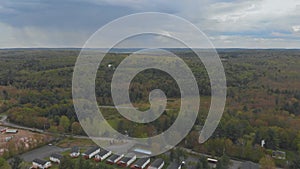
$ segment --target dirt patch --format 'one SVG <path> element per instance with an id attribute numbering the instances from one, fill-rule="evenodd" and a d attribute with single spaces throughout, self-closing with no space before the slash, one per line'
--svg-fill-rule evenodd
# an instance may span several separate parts
<path id="1" fill-rule="evenodd" d="M 16 154 L 18 154 L 42 145 L 49 141 L 52 137 L 47 135 L 37 133 L 29 132 L 31 131 L 21 130 L 19 128 L 17 133 L 13 134 L 4 133 L 0 134 L 0 155 L 4 155 L 9 156 Z"/>

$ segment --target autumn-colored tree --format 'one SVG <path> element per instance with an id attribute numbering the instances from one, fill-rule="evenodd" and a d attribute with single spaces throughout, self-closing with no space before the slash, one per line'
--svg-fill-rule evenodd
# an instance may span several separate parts
<path id="1" fill-rule="evenodd" d="M 69 130 L 70 125 L 70 121 L 68 117 L 66 116 L 61 116 L 60 120 L 59 125 L 60 126 L 64 129 L 64 132 L 68 132 Z"/>
<path id="2" fill-rule="evenodd" d="M 185 143 L 186 147 L 191 149 L 195 147 L 194 146 L 198 144 L 199 132 L 193 131 L 191 131 L 186 138 Z"/>
<path id="3" fill-rule="evenodd" d="M 73 122 L 71 126 L 72 134 L 79 135 L 83 133 L 83 130 L 79 122 Z"/>
<path id="4" fill-rule="evenodd" d="M 266 155 L 266 156 L 261 159 L 260 158 L 259 164 L 261 165 L 261 169 L 276 169 L 275 163 L 273 159 L 268 155 Z"/>

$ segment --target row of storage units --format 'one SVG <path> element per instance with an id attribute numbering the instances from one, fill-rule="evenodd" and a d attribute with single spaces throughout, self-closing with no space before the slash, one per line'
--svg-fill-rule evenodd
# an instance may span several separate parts
<path id="1" fill-rule="evenodd" d="M 85 152 L 84 153 L 80 153 L 80 149 L 77 147 L 73 147 L 70 153 L 70 156 L 75 158 L 80 156 L 80 154 L 86 159 L 93 159 L 97 162 L 104 162 L 104 160 L 107 164 L 116 165 L 117 165 L 124 168 L 129 167 L 132 169 L 161 169 L 165 164 L 164 160 L 160 158 L 156 159 L 155 160 L 151 162 L 151 159 L 148 157 L 137 159 L 136 155 L 132 153 L 130 153 L 126 155 L 122 154 L 123 155 L 112 154 L 112 152 L 104 149 L 100 149 L 99 147 L 93 147 L 89 149 Z M 33 164 L 31 168 L 39 169 L 43 169 L 50 168 L 52 165 L 52 161 L 53 163 L 57 163 L 59 164 L 63 158 L 64 157 L 60 154 L 55 153 L 50 156 L 49 161 L 38 159 L 33 160 Z M 181 169 L 181 167 L 183 163 L 179 165 L 173 163 L 168 166 L 168 169 Z"/>

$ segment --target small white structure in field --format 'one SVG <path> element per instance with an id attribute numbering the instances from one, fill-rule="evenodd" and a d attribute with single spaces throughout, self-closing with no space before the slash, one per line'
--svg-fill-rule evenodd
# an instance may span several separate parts
<path id="1" fill-rule="evenodd" d="M 59 154 L 55 153 L 50 156 L 50 161 L 52 161 L 52 162 L 60 164 L 60 163 L 63 158 L 63 156 Z"/>
<path id="2" fill-rule="evenodd" d="M 107 67 L 111 69 L 114 69 L 114 65 L 112 64 L 108 64 Z"/>
<path id="3" fill-rule="evenodd" d="M 52 167 L 51 162 L 39 159 L 34 159 L 36 160 L 33 160 L 32 164 L 32 168 L 39 169 L 46 169 L 51 167 L 51 165 Z"/>
<path id="4" fill-rule="evenodd" d="M 6 129 L 5 132 L 7 134 L 14 134 L 18 133 L 18 130 L 16 129 Z"/>
<path id="5" fill-rule="evenodd" d="M 70 157 L 75 158 L 79 157 L 80 153 L 80 151 L 79 147 L 75 146 L 73 147 L 72 148 L 70 153 Z"/>
<path id="6" fill-rule="evenodd" d="M 263 146 L 266 144 L 264 139 L 263 141 L 262 139 L 261 143 L 261 147 L 265 147 Z"/>
<path id="7" fill-rule="evenodd" d="M 280 151 L 276 150 L 278 151 L 273 151 L 272 153 L 272 157 L 276 159 L 278 159 L 285 160 L 286 158 L 286 152 Z"/>

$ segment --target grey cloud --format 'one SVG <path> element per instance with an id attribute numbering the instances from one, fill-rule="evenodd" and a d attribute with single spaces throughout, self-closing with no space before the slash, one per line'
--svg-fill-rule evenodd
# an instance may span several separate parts
<path id="1" fill-rule="evenodd" d="M 86 0 L 29 0 L 25 1 L 19 0 L 1 0 L 0 7 L 0 47 L 37 46 L 35 45 L 46 46 L 79 46 L 94 32 L 102 26 L 111 21 L 119 17 L 137 12 L 144 12 L 149 11 L 164 12 L 174 14 L 184 18 L 190 21 L 211 37 L 216 46 L 223 46 L 240 47 L 238 42 L 242 41 L 243 37 L 248 40 L 246 46 L 257 46 L 257 38 L 265 39 L 269 46 L 289 45 L 294 46 L 299 38 L 299 30 L 300 4 L 298 0 L 251 0 L 246 1 L 238 0 L 190 0 L 186 1 L 178 0 Z M 28 38 L 27 43 L 20 44 L 23 38 Z M 193 37 L 187 31 L 187 36 Z M 225 40 L 219 37 L 229 37 Z M 39 37 L 34 35 L 39 33 Z"/>

